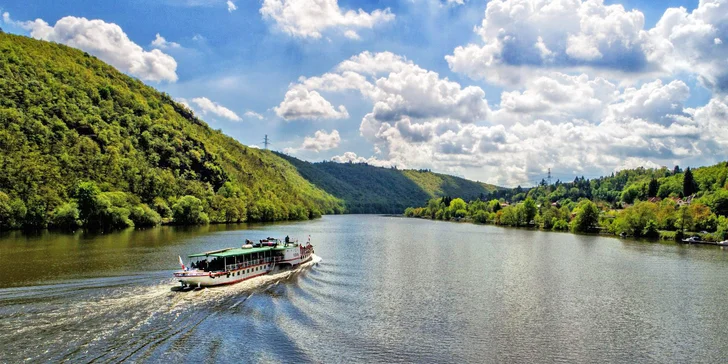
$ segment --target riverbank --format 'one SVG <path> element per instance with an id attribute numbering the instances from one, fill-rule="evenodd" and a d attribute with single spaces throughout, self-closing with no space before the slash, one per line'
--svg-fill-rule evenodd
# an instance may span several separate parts
<path id="1" fill-rule="evenodd" d="M 533 230 L 566 233 L 578 235 L 589 235 L 622 238 L 628 238 L 636 240 L 654 242 L 665 241 L 679 243 L 686 237 L 697 237 L 699 241 L 692 244 L 721 246 L 715 235 L 715 234 L 699 232 L 686 232 L 681 234 L 677 231 L 659 231 L 659 236 L 633 236 L 625 235 L 623 236 L 611 233 L 603 229 L 595 229 L 589 232 L 580 232 L 576 233 L 572 232 L 568 229 L 545 229 L 541 228 L 535 224 L 528 224 L 517 226 L 498 224 L 492 221 L 480 222 L 470 218 L 460 218 L 449 220 L 444 220 L 434 219 L 422 216 L 407 216 L 403 214 L 401 215 L 382 215 L 389 217 L 398 217 L 434 221 L 439 221 L 453 223 L 465 223 L 477 225 L 494 226 L 504 228 Z"/>

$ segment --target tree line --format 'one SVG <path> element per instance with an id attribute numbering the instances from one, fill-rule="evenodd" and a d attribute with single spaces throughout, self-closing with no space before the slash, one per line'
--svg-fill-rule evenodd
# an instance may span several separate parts
<path id="1" fill-rule="evenodd" d="M 422 207 L 410 207 L 405 210 L 405 216 L 445 220 L 461 220 L 510 226 L 527 226 L 550 230 L 569 230 L 575 232 L 600 232 L 638 237 L 677 239 L 688 233 L 702 232 L 705 238 L 711 240 L 728 240 L 728 163 L 720 163 L 714 166 L 699 168 L 695 170 L 675 168 L 646 169 L 642 168 L 621 171 L 611 176 L 592 180 L 577 178 L 571 183 L 542 184 L 530 189 L 519 188 L 494 191 L 487 199 L 479 198 L 467 202 L 463 199 L 447 197 L 431 199 Z"/>

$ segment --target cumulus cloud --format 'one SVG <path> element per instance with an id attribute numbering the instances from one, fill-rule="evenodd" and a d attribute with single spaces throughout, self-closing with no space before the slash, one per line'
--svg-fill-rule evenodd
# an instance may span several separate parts
<path id="1" fill-rule="evenodd" d="M 250 118 L 255 118 L 259 120 L 263 120 L 264 118 L 262 115 L 256 112 L 249 110 L 244 113 L 244 115 L 245 117 Z"/>
<path id="2" fill-rule="evenodd" d="M 724 154 L 728 143 L 728 102 L 726 98 L 714 97 L 709 104 L 698 108 L 688 108 L 684 105 L 690 95 L 690 88 L 681 80 L 648 82 L 635 87 L 616 84 L 601 76 L 551 72 L 529 79 L 520 91 L 504 91 L 497 109 L 491 111 L 481 89 L 459 85 L 394 54 L 365 52 L 340 63 L 330 72 L 314 77 L 303 77 L 290 88 L 327 92 L 331 94 L 356 92 L 372 104 L 372 110 L 361 118 L 360 133 L 378 152 L 376 158 L 364 158 L 350 152 L 334 157 L 333 161 L 395 166 L 403 168 L 430 168 L 502 185 L 533 184 L 551 167 L 563 174 L 598 175 L 637 164 L 646 166 L 682 164 L 692 161 L 712 162 Z"/>
<path id="3" fill-rule="evenodd" d="M 60 19 L 52 26 L 41 19 L 23 22 L 13 22 L 7 11 L 4 15 L 4 22 L 16 24 L 28 31 L 33 38 L 60 43 L 83 50 L 98 57 L 102 60 L 123 71 L 146 81 L 160 82 L 164 81 L 175 82 L 178 78 L 176 72 L 177 64 L 174 58 L 158 49 L 146 51 L 140 46 L 129 39 L 125 32 L 118 25 L 100 20 L 91 20 L 81 17 L 68 16 Z"/>
<path id="4" fill-rule="evenodd" d="M 667 10 L 657 24 L 649 33 L 653 37 L 656 49 L 665 56 L 667 63 L 675 70 L 691 72 L 697 74 L 701 82 L 706 86 L 721 92 L 728 92 L 728 48 L 724 45 L 722 39 L 728 38 L 728 0 L 701 0 L 697 8 L 690 13 L 684 8 L 671 8 Z"/>
<path id="5" fill-rule="evenodd" d="M 203 115 L 207 114 L 211 114 L 228 119 L 234 121 L 240 121 L 242 120 L 236 113 L 229 109 L 205 97 L 198 97 L 191 100 L 197 107 Z"/>
<path id="6" fill-rule="evenodd" d="M 576 71 L 629 81 L 659 75 L 663 76 L 683 72 L 696 74 L 703 85 L 719 92 L 728 92 L 728 49 L 722 41 L 728 37 L 728 0 L 702 0 L 691 13 L 684 8 L 668 8 L 653 29 L 644 29 L 644 15 L 638 10 L 626 10 L 621 4 L 605 5 L 603 0 L 495 0 L 488 3 L 481 25 L 475 29 L 481 40 L 458 47 L 446 58 L 451 70 L 501 85 L 522 86 L 532 79 L 553 71 Z"/>
<path id="7" fill-rule="evenodd" d="M 350 39 L 355 40 L 359 40 L 361 39 L 359 35 L 355 31 L 351 30 L 348 30 L 344 32 L 344 36 Z"/>
<path id="8" fill-rule="evenodd" d="M 344 106 L 340 105 L 337 111 L 330 102 L 325 99 L 316 91 L 311 91 L 303 87 L 298 86 L 288 90 L 284 99 L 279 106 L 275 107 L 274 110 L 278 116 L 286 120 L 307 119 L 337 119 L 348 118 L 349 114 Z"/>
<path id="9" fill-rule="evenodd" d="M 377 25 L 394 20 L 395 16 L 389 8 L 382 10 L 378 9 L 368 13 L 361 9 L 357 11 L 351 10 L 345 11 L 340 8 L 337 0 L 264 0 L 260 12 L 264 18 L 273 20 L 282 31 L 292 36 L 303 38 L 321 38 L 323 32 L 329 29 L 336 29 L 344 31 L 346 36 L 353 39 L 358 39 L 358 34 L 352 29 L 370 29 Z"/>
<path id="10" fill-rule="evenodd" d="M 358 156 L 353 152 L 345 152 L 344 154 L 337 156 L 332 157 L 331 160 L 335 162 L 342 163 L 364 163 L 375 166 L 382 167 L 392 167 L 393 165 L 390 161 L 380 160 L 375 157 L 366 158 Z"/>
<path id="11" fill-rule="evenodd" d="M 152 47 L 161 49 L 176 48 L 181 48 L 181 45 L 175 42 L 172 42 L 168 41 L 158 33 L 157 33 L 155 38 L 151 43 Z"/>
<path id="12" fill-rule="evenodd" d="M 524 78 L 534 77 L 537 69 L 588 69 L 612 73 L 643 73 L 660 71 L 659 56 L 654 54 L 648 33 L 644 29 L 644 14 L 635 10 L 628 11 L 620 4 L 605 5 L 602 0 L 495 0 L 488 3 L 481 26 L 475 29 L 482 40 L 481 44 L 473 43 L 458 47 L 446 58 L 451 70 L 497 83 L 512 85 L 522 83 Z"/>
<path id="13" fill-rule="evenodd" d="M 310 137 L 309 136 L 305 137 L 303 142 L 300 148 L 302 150 L 308 150 L 318 152 L 333 149 L 338 147 L 341 141 L 340 135 L 337 130 L 332 130 L 331 133 L 328 133 L 324 130 L 319 130 L 315 132 L 314 136 Z"/>
<path id="14" fill-rule="evenodd" d="M 227 0 L 227 9 L 230 13 L 236 10 L 237 10 L 237 6 L 235 5 L 233 1 Z"/>

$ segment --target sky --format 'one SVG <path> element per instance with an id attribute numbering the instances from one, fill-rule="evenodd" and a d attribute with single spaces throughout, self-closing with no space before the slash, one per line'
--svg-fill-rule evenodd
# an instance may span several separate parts
<path id="1" fill-rule="evenodd" d="M 156 0 L 74 0 L 54 1 L 0 0 L 1 26 L 4 31 L 60 43 L 81 49 L 183 102 L 211 126 L 248 145 L 261 147 L 267 134 L 272 148 L 308 161 L 364 162 L 385 167 L 428 169 L 503 186 L 535 185 L 551 170 L 554 179 L 571 180 L 576 176 L 599 177 L 624 168 L 709 165 L 728 159 L 728 0 L 675 1 L 529 0 Z"/>

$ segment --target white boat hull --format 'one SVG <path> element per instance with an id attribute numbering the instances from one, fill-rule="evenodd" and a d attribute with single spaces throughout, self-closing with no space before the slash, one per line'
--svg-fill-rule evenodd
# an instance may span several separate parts
<path id="1" fill-rule="evenodd" d="M 232 284 L 240 282 L 270 273 L 274 268 L 275 264 L 267 263 L 234 270 L 227 272 L 207 272 L 196 270 L 174 272 L 174 275 L 183 286 L 196 287 L 208 287 Z M 308 254 L 288 261 L 282 261 L 277 265 L 283 265 L 290 264 L 291 267 L 295 267 L 312 259 L 312 254 Z"/>
<path id="2" fill-rule="evenodd" d="M 193 287 L 207 287 L 231 284 L 241 282 L 245 280 L 264 275 L 273 270 L 274 264 L 269 263 L 261 264 L 233 270 L 226 272 L 207 272 L 196 270 L 174 272 L 174 275 L 182 285 Z"/>

